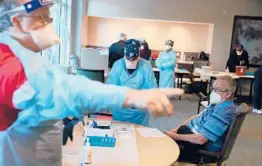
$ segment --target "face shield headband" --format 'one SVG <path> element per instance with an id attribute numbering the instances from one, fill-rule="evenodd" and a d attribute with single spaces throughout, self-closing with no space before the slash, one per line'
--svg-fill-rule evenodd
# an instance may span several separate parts
<path id="1" fill-rule="evenodd" d="M 3 13 L 2 15 L 7 15 L 5 14 L 12 15 L 17 13 L 21 13 L 24 12 L 29 13 L 34 11 L 40 8 L 45 7 L 50 7 L 54 5 L 54 4 L 53 0 L 32 0 L 26 3 L 21 6 L 15 8 L 9 11 Z"/>

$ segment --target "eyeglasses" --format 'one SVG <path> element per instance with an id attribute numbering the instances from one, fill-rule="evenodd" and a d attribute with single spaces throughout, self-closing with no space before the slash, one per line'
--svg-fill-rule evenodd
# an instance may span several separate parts
<path id="1" fill-rule="evenodd" d="M 52 18 L 48 16 L 38 16 L 24 15 L 20 15 L 20 17 L 25 17 L 37 19 L 40 23 L 45 25 L 53 22 L 53 18 Z"/>
<path id="2" fill-rule="evenodd" d="M 231 91 L 232 90 L 222 90 L 218 88 L 214 87 L 211 87 L 211 91 L 214 91 L 218 93 L 221 92 L 219 93 L 223 93 Z"/>
<path id="3" fill-rule="evenodd" d="M 135 61 L 139 59 L 139 55 L 138 57 L 132 58 L 125 57 L 126 59 L 127 60 L 133 62 L 131 61 Z"/>

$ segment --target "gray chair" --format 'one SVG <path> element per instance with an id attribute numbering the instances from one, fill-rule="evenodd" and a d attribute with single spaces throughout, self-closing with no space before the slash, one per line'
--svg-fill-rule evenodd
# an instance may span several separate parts
<path id="1" fill-rule="evenodd" d="M 96 70 L 86 69 L 78 68 L 77 71 L 77 75 L 82 75 L 87 77 L 92 80 L 98 81 L 104 83 L 105 81 L 104 72 L 106 71 L 102 70 Z"/>
<path id="2" fill-rule="evenodd" d="M 205 156 L 214 157 L 218 158 L 216 162 L 217 166 L 221 166 L 229 157 L 230 155 L 236 140 L 242 125 L 244 121 L 246 115 L 251 112 L 251 109 L 247 104 L 243 103 L 238 107 L 237 111 L 237 115 L 235 119 L 232 122 L 227 132 L 227 133 L 224 144 L 222 148 L 221 152 L 211 152 L 204 150 L 200 150 L 199 149 L 198 154 L 200 154 L 202 161 L 204 161 Z M 199 165 L 209 164 L 211 163 L 206 163 L 202 162 L 204 163 L 199 163 Z M 182 148 L 184 147 L 179 147 Z"/>

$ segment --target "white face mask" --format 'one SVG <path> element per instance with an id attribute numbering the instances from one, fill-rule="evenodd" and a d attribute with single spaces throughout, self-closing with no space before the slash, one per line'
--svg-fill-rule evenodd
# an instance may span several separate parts
<path id="1" fill-rule="evenodd" d="M 136 69 L 137 67 L 138 62 L 140 58 L 138 58 L 138 59 L 134 61 L 130 61 L 125 58 L 125 62 L 127 70 L 128 69 Z"/>
<path id="2" fill-rule="evenodd" d="M 31 30 L 28 32 L 32 38 L 33 42 L 35 43 L 39 50 L 40 51 L 44 50 L 53 46 L 59 43 L 59 38 L 56 34 L 52 26 L 52 24 L 48 24 L 43 27 L 39 29 L 35 30 Z"/>
<path id="3" fill-rule="evenodd" d="M 165 50 L 167 51 L 171 49 L 172 47 L 169 45 L 165 45 Z"/>
<path id="4" fill-rule="evenodd" d="M 236 52 L 238 56 L 242 55 L 243 51 L 236 51 Z"/>
<path id="5" fill-rule="evenodd" d="M 210 103 L 215 104 L 219 103 L 221 100 L 221 96 L 217 93 L 214 91 L 212 91 L 210 95 Z"/>
<path id="6" fill-rule="evenodd" d="M 144 48 L 143 44 L 140 48 L 140 50 L 143 50 Z"/>

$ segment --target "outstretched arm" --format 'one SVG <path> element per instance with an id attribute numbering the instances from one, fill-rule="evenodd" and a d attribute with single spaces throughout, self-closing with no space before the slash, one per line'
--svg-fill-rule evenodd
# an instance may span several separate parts
<path id="1" fill-rule="evenodd" d="M 29 112 L 26 116 L 36 109 L 48 119 L 59 119 L 70 116 L 78 117 L 85 112 L 98 111 L 104 110 L 110 108 L 134 107 L 151 111 L 154 116 L 168 115 L 173 113 L 173 107 L 167 96 L 181 95 L 183 91 L 178 89 L 150 90 L 138 91 L 112 85 L 107 85 L 94 81 L 88 79 L 83 76 L 73 76 L 67 75 L 58 69 L 54 68 L 52 68 L 45 70 L 41 70 L 35 75 L 28 85 L 33 87 L 24 87 L 18 92 L 16 94 L 14 101 L 19 109 L 24 110 L 28 110 Z"/>

